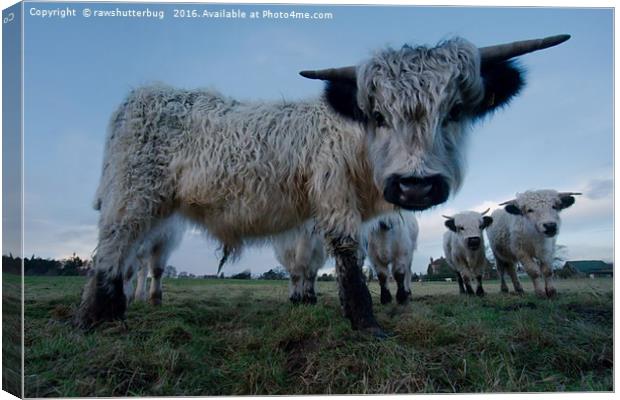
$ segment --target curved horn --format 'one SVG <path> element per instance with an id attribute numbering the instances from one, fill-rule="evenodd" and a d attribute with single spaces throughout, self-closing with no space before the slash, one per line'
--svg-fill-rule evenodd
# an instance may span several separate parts
<path id="1" fill-rule="evenodd" d="M 481 63 L 505 60 L 532 52 L 555 46 L 568 40 L 571 36 L 567 34 L 564 34 L 537 39 L 519 41 L 503 44 L 479 48 Z"/>
<path id="2" fill-rule="evenodd" d="M 501 206 L 508 205 L 506 204 L 513 203 L 515 200 L 514 199 L 512 200 L 506 201 L 502 203 L 498 204 Z"/>
<path id="3" fill-rule="evenodd" d="M 453 219 L 453 217 L 444 215 L 441 216 L 447 219 Z"/>
<path id="4" fill-rule="evenodd" d="M 582 195 L 582 193 L 576 192 L 560 192 L 557 194 L 561 197 L 568 196 Z"/>
<path id="5" fill-rule="evenodd" d="M 487 208 L 483 213 L 482 211 L 481 215 L 484 215 L 490 211 L 490 208 Z"/>
<path id="6" fill-rule="evenodd" d="M 307 70 L 299 72 L 300 75 L 306 78 L 313 79 L 327 80 L 334 81 L 356 81 L 356 66 L 348 66 L 346 67 L 336 68 L 332 68 L 320 70 Z"/>

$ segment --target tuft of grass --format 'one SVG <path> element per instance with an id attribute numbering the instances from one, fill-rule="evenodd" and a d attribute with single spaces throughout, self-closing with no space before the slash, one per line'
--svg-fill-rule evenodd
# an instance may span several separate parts
<path id="1" fill-rule="evenodd" d="M 268 395 L 392 393 L 590 391 L 613 391 L 613 296 L 611 279 L 558 281 L 560 296 L 553 300 L 538 299 L 529 291 L 524 297 L 500 294 L 497 282 L 486 283 L 486 298 L 459 296 L 456 285 L 442 282 L 413 284 L 414 300 L 406 306 L 374 304 L 377 319 L 391 335 L 382 341 L 352 330 L 348 321 L 341 316 L 335 282 L 318 282 L 319 300 L 317 306 L 293 305 L 287 301 L 286 281 L 165 280 L 163 306 L 155 307 L 137 302 L 128 307 L 127 327 L 119 323 L 105 324 L 88 334 L 75 330 L 70 324 L 84 279 L 72 277 L 27 277 L 25 295 L 25 368 L 27 397 Z M 370 287 L 374 301 L 378 300 L 379 287 L 374 281 Z"/>

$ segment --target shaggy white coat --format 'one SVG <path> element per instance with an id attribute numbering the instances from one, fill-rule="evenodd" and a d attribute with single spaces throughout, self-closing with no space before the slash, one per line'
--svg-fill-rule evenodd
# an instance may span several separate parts
<path id="1" fill-rule="evenodd" d="M 380 301 L 384 304 L 391 301 L 391 294 L 388 287 L 388 277 L 391 269 L 392 275 L 397 283 L 397 301 L 402 304 L 411 298 L 411 268 L 414 252 L 417 248 L 417 241 L 419 230 L 417 220 L 412 212 L 403 212 L 383 216 L 378 220 L 368 224 L 368 236 L 367 253 L 371 266 L 376 271 L 381 288 Z"/>
<path id="2" fill-rule="evenodd" d="M 315 228 L 315 224 L 311 221 L 309 221 L 299 227 L 277 236 L 273 240 L 273 247 L 276 258 L 284 268 L 288 271 L 290 276 L 289 287 L 289 299 L 293 302 L 316 303 L 315 283 L 318 271 L 325 263 L 327 256 L 323 235 Z"/>
<path id="3" fill-rule="evenodd" d="M 509 204 L 517 207 L 522 215 L 509 214 L 505 209 L 496 209 L 492 215 L 494 222 L 487 232 L 501 278 L 502 291 L 508 292 L 504 277 L 506 272 L 510 275 L 516 292 L 523 293 L 522 287 L 516 273 L 516 263 L 520 263 L 532 280 L 536 294 L 540 296 L 554 296 L 556 292 L 553 282 L 553 260 L 555 252 L 557 234 L 551 238 L 544 234 L 544 223 L 556 223 L 559 231 L 561 222 L 559 212 L 562 208 L 559 193 L 554 190 L 535 190 L 518 194 Z"/>
<path id="4" fill-rule="evenodd" d="M 327 242 L 337 255 L 336 264 L 342 305 L 356 327 L 376 326 L 368 292 L 359 272 L 360 256 L 357 240 L 362 222 L 397 208 L 383 199 L 384 181 L 393 174 L 425 176 L 441 173 L 454 192 L 461 184 L 466 134 L 475 110 L 485 96 L 478 49 L 464 39 L 453 39 L 433 48 L 405 46 L 399 50 L 388 49 L 376 54 L 357 68 L 357 100 L 369 122 L 362 126 L 336 114 L 323 99 L 294 102 L 242 102 L 209 90 L 185 90 L 162 86 L 150 86 L 134 89 L 112 117 L 106 142 L 102 174 L 95 202 L 100 212 L 96 273 L 84 289 L 78 320 L 81 326 L 91 326 L 102 320 L 123 317 L 125 308 L 122 278 L 134 268 L 135 251 L 173 214 L 179 214 L 201 227 L 235 253 L 247 242 L 294 228 L 312 217 L 328 238 Z M 380 111 L 386 118 L 386 126 L 377 126 L 369 116 Z M 465 111 L 455 117 L 449 112 L 460 104 Z"/>
<path id="5" fill-rule="evenodd" d="M 169 219 L 150 235 L 148 240 L 143 243 L 138 250 L 136 256 L 137 269 L 135 295 L 132 288 L 133 277 L 130 275 L 125 275 L 125 293 L 129 293 L 128 300 L 147 301 L 148 294 L 148 301 L 153 305 L 157 305 L 161 304 L 163 295 L 162 278 L 167 263 L 172 253 L 179 245 L 182 239 L 185 228 L 184 222 L 180 217 L 176 216 Z M 147 276 L 151 277 L 150 287 L 147 292 Z M 127 272 L 132 271 L 129 268 Z"/>
<path id="6" fill-rule="evenodd" d="M 485 254 L 485 242 L 483 232 L 485 225 L 482 214 L 474 211 L 464 211 L 456 214 L 449 219 L 453 220 L 457 231 L 455 232 L 449 229 L 444 233 L 443 240 L 443 245 L 444 255 L 449 265 L 459 276 L 459 285 L 464 285 L 471 294 L 471 283 L 478 278 L 478 286 L 477 293 L 482 294 L 481 278 L 484 272 L 485 267 L 489 264 Z M 477 250 L 473 250 L 468 247 L 467 242 L 469 238 L 480 238 L 480 246 Z"/>

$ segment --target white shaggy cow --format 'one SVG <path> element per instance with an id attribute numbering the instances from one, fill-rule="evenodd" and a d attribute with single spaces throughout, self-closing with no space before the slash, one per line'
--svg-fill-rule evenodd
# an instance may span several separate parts
<path id="1" fill-rule="evenodd" d="M 106 320 L 124 318 L 126 304 L 122 277 L 135 267 L 135 252 L 150 233 L 176 212 L 201 227 L 235 253 L 248 241 L 284 232 L 313 217 L 323 233 L 336 262 L 341 305 L 353 328 L 383 334 L 372 312 L 372 302 L 361 271 L 358 235 L 362 222 L 397 209 L 422 210 L 443 202 L 461 185 L 466 138 L 470 124 L 508 102 L 524 85 L 521 71 L 509 59 L 566 41 L 568 34 L 544 39 L 511 43 L 479 49 L 463 39 L 448 40 L 433 48 L 404 46 L 399 49 L 384 49 L 356 67 L 302 72 L 304 76 L 328 81 L 324 98 L 295 102 L 241 102 L 210 90 L 184 90 L 151 85 L 133 90 L 111 118 L 96 205 L 100 212 L 96 272 L 85 286 L 75 322 L 86 329 Z"/>
<path id="2" fill-rule="evenodd" d="M 517 195 L 515 199 L 501 204 L 506 207 L 494 211 L 492 215 L 494 223 L 487 231 L 491 247 L 494 254 L 501 279 L 501 291 L 508 292 L 504 276 L 506 272 L 510 275 L 516 293 L 524 293 L 516 273 L 516 263 L 520 262 L 532 280 L 536 294 L 541 297 L 553 297 L 557 293 L 553 283 L 553 269 L 552 264 L 555 251 L 556 238 L 559 232 L 560 224 L 559 212 L 573 204 L 575 200 L 573 196 L 581 193 L 560 193 L 554 190 L 539 190 L 525 192 Z M 544 288 L 540 280 L 544 278 Z"/>
<path id="3" fill-rule="evenodd" d="M 289 273 L 290 277 L 289 286 L 289 299 L 294 303 L 301 303 L 315 304 L 317 300 L 315 290 L 315 283 L 318 271 L 325 263 L 327 256 L 323 236 L 317 230 L 314 223 L 309 221 L 296 228 L 283 234 L 279 235 L 273 239 L 273 245 L 276 258 L 286 269 Z"/>
<path id="4" fill-rule="evenodd" d="M 377 274 L 380 286 L 380 303 L 385 304 L 391 302 L 392 296 L 388 287 L 389 266 L 391 265 L 391 272 L 397 284 L 396 300 L 400 304 L 405 304 L 411 297 L 411 266 L 414 251 L 417 247 L 417 239 L 419 230 L 417 221 L 413 213 L 399 213 L 385 216 L 369 226 L 367 253 L 370 262 Z"/>
<path id="5" fill-rule="evenodd" d="M 450 267 L 456 272 L 459 286 L 460 293 L 475 294 L 470 283 L 476 278 L 477 284 L 476 294 L 483 297 L 482 277 L 484 270 L 488 263 L 485 253 L 483 230 L 493 224 L 493 218 L 485 215 L 489 209 L 483 212 L 467 211 L 458 213 L 453 216 L 443 216 L 447 219 L 444 224 L 448 229 L 443 238 L 443 248 L 446 259 Z"/>

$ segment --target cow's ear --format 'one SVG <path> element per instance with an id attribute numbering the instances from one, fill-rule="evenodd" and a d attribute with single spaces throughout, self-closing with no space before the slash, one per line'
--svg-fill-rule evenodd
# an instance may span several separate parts
<path id="1" fill-rule="evenodd" d="M 567 196 L 562 196 L 560 197 L 560 201 L 557 207 L 561 210 L 569 207 L 573 205 L 575 201 L 574 197 L 570 195 L 565 195 Z"/>
<path id="2" fill-rule="evenodd" d="M 324 95 L 326 100 L 333 110 L 342 115 L 354 121 L 363 122 L 365 121 L 364 115 L 359 106 L 357 100 L 357 85 L 355 81 L 327 81 L 326 83 Z"/>
<path id="3" fill-rule="evenodd" d="M 481 229 L 484 229 L 490 226 L 493 222 L 493 218 L 489 216 L 484 216 L 483 219 L 483 221 Z"/>
<path id="4" fill-rule="evenodd" d="M 447 219 L 444 224 L 445 224 L 446 227 L 452 231 L 455 232 L 457 231 L 454 219 Z"/>
<path id="5" fill-rule="evenodd" d="M 516 96 L 521 90 L 525 84 L 525 70 L 518 65 L 515 61 L 500 61 L 498 62 L 483 63 L 481 67 L 481 74 L 484 85 L 485 93 L 484 98 L 476 111 L 476 117 L 482 117 L 495 110 L 508 104 L 512 98 Z"/>
<path id="6" fill-rule="evenodd" d="M 522 215 L 522 212 L 518 206 L 514 204 L 510 203 L 505 206 L 505 211 L 509 213 L 509 214 L 518 215 Z"/>

